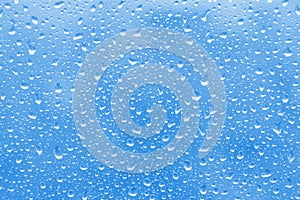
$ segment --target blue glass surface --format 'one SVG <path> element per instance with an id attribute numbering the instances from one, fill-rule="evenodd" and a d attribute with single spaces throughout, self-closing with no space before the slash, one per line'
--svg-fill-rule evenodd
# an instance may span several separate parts
<path id="1" fill-rule="evenodd" d="M 14 1 L 0 2 L 0 199 L 181 199 L 300 199 L 300 111 L 299 82 L 300 4 L 295 0 L 271 1 L 216 1 L 212 0 L 198 1 L 193 0 L 167 1 Z M 165 117 L 161 132 L 145 136 L 124 131 L 119 125 L 124 122 L 114 115 L 114 94 L 115 86 L 125 81 L 124 76 L 136 70 L 137 78 L 146 77 L 137 70 L 141 65 L 147 69 L 158 66 L 158 75 L 153 79 L 175 84 L 167 88 L 159 82 L 144 84 L 133 91 L 128 104 L 128 112 L 133 122 L 139 127 L 151 127 L 157 109 L 157 113 L 163 112 Z M 178 148 L 179 154 L 162 155 L 162 160 L 167 157 L 171 161 L 166 166 L 145 161 L 148 168 L 142 169 L 144 165 L 137 163 L 132 166 L 128 157 L 119 162 L 110 161 L 110 150 L 101 151 L 92 137 L 102 131 L 112 144 L 124 150 L 126 156 L 154 153 L 165 148 L 170 150 L 173 140 L 187 147 Z M 97 81 L 93 99 L 79 99 L 84 96 L 76 95 L 81 85 L 80 78 L 91 64 L 103 71 L 102 76 L 93 78 Z M 81 103 L 83 108 L 91 103 L 95 111 L 95 118 L 101 130 L 90 130 L 86 135 L 82 132 L 85 125 L 79 121 L 88 122 L 95 120 L 76 110 Z M 113 55 L 117 48 L 120 37 L 125 37 L 129 50 L 135 43 L 157 47 L 134 49 L 128 53 Z M 109 66 L 102 66 L 103 60 L 92 57 L 93 52 L 97 52 L 109 42 L 115 42 L 115 46 L 105 49 L 113 60 Z M 191 102 L 186 102 L 186 107 L 195 109 L 197 119 L 190 124 L 188 122 L 194 111 L 184 112 L 180 94 L 189 96 L 188 87 L 193 89 Z M 182 143 L 178 133 L 184 120 L 195 132 L 184 131 Z M 181 75 L 180 83 L 159 74 L 168 72 Z M 153 30 L 159 42 L 147 45 L 148 36 Z M 218 142 L 209 144 L 207 154 L 203 146 L 210 136 Z M 139 41 L 126 36 L 131 34 L 134 29 L 143 39 Z M 193 58 L 199 58 L 204 65 L 195 66 Z M 185 88 L 180 92 L 171 90 L 181 84 Z M 227 112 L 221 113 L 223 105 L 216 104 L 221 98 Z M 177 40 L 168 44 L 162 43 L 174 36 Z M 199 55 L 182 56 L 199 50 Z M 189 44 L 192 49 L 179 49 Z M 220 137 L 218 131 L 208 134 L 210 130 L 220 130 Z M 223 89 L 227 99 L 222 99 Z M 123 161 L 127 167 L 123 172 Z M 90 63 L 89 58 L 98 62 Z M 220 82 L 207 81 L 216 79 Z M 214 125 L 219 128 L 210 129 Z M 157 45 L 161 40 L 162 46 Z"/>

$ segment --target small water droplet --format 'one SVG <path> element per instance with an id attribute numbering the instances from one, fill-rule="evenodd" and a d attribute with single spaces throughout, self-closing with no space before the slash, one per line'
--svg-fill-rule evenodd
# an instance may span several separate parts
<path id="1" fill-rule="evenodd" d="M 34 55 L 36 53 L 36 49 L 33 44 L 28 44 L 28 51 L 29 55 Z"/>
<path id="2" fill-rule="evenodd" d="M 293 183 L 291 179 L 289 178 L 287 178 L 285 186 L 287 188 L 292 188 L 293 187 Z"/>
<path id="3" fill-rule="evenodd" d="M 187 33 L 192 32 L 192 29 L 188 28 L 185 28 L 184 31 L 185 32 Z"/>
<path id="4" fill-rule="evenodd" d="M 94 5 L 93 4 L 90 8 L 91 13 L 92 12 L 95 12 L 96 10 L 96 6 Z"/>
<path id="5" fill-rule="evenodd" d="M 123 0 L 121 1 L 120 1 L 118 5 L 118 9 L 121 9 L 124 5 L 124 4 L 127 2 Z"/>
<path id="6" fill-rule="evenodd" d="M 20 84 L 21 89 L 25 90 L 29 89 L 29 84 L 27 83 L 21 83 L 21 86 Z"/>
<path id="7" fill-rule="evenodd" d="M 22 163 L 23 157 L 22 155 L 18 155 L 16 159 L 16 163 L 18 164 Z"/>
<path id="8" fill-rule="evenodd" d="M 288 154 L 288 159 L 289 163 L 292 163 L 295 159 L 295 157 L 293 151 L 290 151 Z"/>
<path id="9" fill-rule="evenodd" d="M 67 194 L 69 198 L 73 198 L 75 195 L 75 194 L 74 190 L 69 190 L 67 193 Z"/>
<path id="10" fill-rule="evenodd" d="M 128 62 L 132 65 L 138 64 L 137 63 L 138 61 L 136 59 L 130 58 L 129 57 Z"/>
<path id="11" fill-rule="evenodd" d="M 210 12 L 209 8 L 203 15 L 200 19 L 204 22 L 208 21 L 207 20 L 207 17 Z"/>
<path id="12" fill-rule="evenodd" d="M 167 135 L 164 135 L 162 138 L 163 143 L 164 142 L 168 142 L 170 139 L 171 138 Z"/>
<path id="13" fill-rule="evenodd" d="M 56 181 L 60 183 L 64 182 L 63 181 L 63 177 L 61 176 L 57 176 Z"/>
<path id="14" fill-rule="evenodd" d="M 261 127 L 260 123 L 256 120 L 255 124 L 254 125 L 255 128 L 257 129 L 261 128 Z"/>
<path id="15" fill-rule="evenodd" d="M 45 183 L 41 183 L 40 188 L 42 189 L 46 189 L 46 187 Z"/>
<path id="16" fill-rule="evenodd" d="M 83 33 L 78 33 L 74 35 L 73 38 L 74 42 L 76 40 L 78 40 L 83 38 Z"/>
<path id="17" fill-rule="evenodd" d="M 9 31 L 9 33 L 8 31 L 9 35 L 15 35 L 16 33 L 15 27 L 13 25 L 12 27 Z"/>
<path id="18" fill-rule="evenodd" d="M 35 146 L 36 152 L 39 154 L 37 155 L 41 155 L 43 151 L 42 147 L 38 145 Z"/>
<path id="19" fill-rule="evenodd" d="M 258 69 L 254 72 L 258 75 L 262 75 L 263 74 L 263 70 L 260 68 L 256 68 Z"/>
<path id="20" fill-rule="evenodd" d="M 240 19 L 237 21 L 238 25 L 243 25 L 245 21 L 243 20 L 245 19 Z"/>
<path id="21" fill-rule="evenodd" d="M 83 20 L 83 18 L 81 17 L 77 20 L 77 24 L 80 25 L 82 24 Z"/>
<path id="22" fill-rule="evenodd" d="M 282 0 L 282 6 L 286 7 L 288 4 L 289 3 L 288 0 Z"/>
<path id="23" fill-rule="evenodd" d="M 272 175 L 270 170 L 265 170 L 261 175 L 262 178 L 267 178 L 271 176 Z"/>
<path id="24" fill-rule="evenodd" d="M 31 20 L 34 25 L 37 25 L 38 23 L 38 18 L 34 16 L 32 16 Z"/>
<path id="25" fill-rule="evenodd" d="M 224 32 L 220 34 L 220 38 L 225 39 L 227 38 L 227 34 L 228 33 Z"/>
<path id="26" fill-rule="evenodd" d="M 184 169 L 187 171 L 191 171 L 192 169 L 192 164 L 189 160 L 185 160 L 187 161 L 184 161 Z"/>
<path id="27" fill-rule="evenodd" d="M 206 195 L 207 193 L 207 188 L 205 184 L 201 185 L 201 186 L 199 190 L 202 195 Z"/>
<path id="28" fill-rule="evenodd" d="M 62 92 L 62 88 L 60 84 L 61 83 L 57 83 L 55 89 L 55 93 L 61 93 Z"/>
<path id="29" fill-rule="evenodd" d="M 35 97 L 35 103 L 39 105 L 40 105 L 42 101 L 38 94 L 36 94 Z"/>
<path id="30" fill-rule="evenodd" d="M 232 180 L 233 176 L 234 178 L 234 173 L 232 172 L 230 172 L 224 177 L 228 180 Z"/>
<path id="31" fill-rule="evenodd" d="M 151 185 L 152 184 L 150 179 L 149 178 L 145 178 L 143 181 L 143 183 L 145 186 L 150 187 Z"/>
<path id="32" fill-rule="evenodd" d="M 127 170 L 132 171 L 135 169 L 137 165 L 135 161 L 132 162 L 128 164 L 130 165 L 127 166 Z"/>
<path id="33" fill-rule="evenodd" d="M 290 49 L 286 49 L 284 52 L 284 56 L 287 57 L 291 57 L 293 54 L 291 50 Z"/>
<path id="34" fill-rule="evenodd" d="M 243 151 L 239 151 L 237 155 L 237 159 L 242 160 L 244 158 L 244 154 Z"/>
<path id="35" fill-rule="evenodd" d="M 209 82 L 210 81 L 202 81 L 200 82 L 202 86 L 208 86 Z"/>
<path id="36" fill-rule="evenodd" d="M 59 146 L 56 146 L 54 149 L 53 153 L 54 153 L 55 158 L 59 160 L 63 158 L 63 156 L 61 150 Z"/>
<path id="37" fill-rule="evenodd" d="M 132 147 L 134 146 L 134 141 L 132 139 L 128 139 L 126 143 L 127 146 Z"/>
<path id="38" fill-rule="evenodd" d="M 35 113 L 31 112 L 29 112 L 28 115 L 29 118 L 34 120 L 38 117 L 37 116 Z"/>
<path id="39" fill-rule="evenodd" d="M 129 196 L 134 197 L 136 197 L 138 192 L 137 188 L 135 187 L 131 187 L 128 192 Z"/>
<path id="40" fill-rule="evenodd" d="M 98 6 L 100 9 L 104 7 L 104 5 L 103 1 L 100 1 L 98 5 Z"/>
<path id="41" fill-rule="evenodd" d="M 64 1 L 59 1 L 55 3 L 53 7 L 57 9 L 62 8 L 60 7 L 64 6 Z"/>
<path id="42" fill-rule="evenodd" d="M 4 93 L 2 93 L 0 97 L 1 100 L 4 101 L 6 97 Z"/>
<path id="43" fill-rule="evenodd" d="M 6 189 L 10 192 L 14 192 L 15 190 L 16 189 L 11 186 L 10 186 Z"/>
<path id="44" fill-rule="evenodd" d="M 300 4 L 297 4 L 295 8 L 295 11 L 296 15 L 300 16 Z"/>

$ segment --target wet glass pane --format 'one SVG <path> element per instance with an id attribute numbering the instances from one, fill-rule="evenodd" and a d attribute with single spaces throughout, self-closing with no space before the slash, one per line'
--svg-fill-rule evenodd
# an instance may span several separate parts
<path id="1" fill-rule="evenodd" d="M 237 1 L 197 0 L 135 1 L 91 1 L 25 1 L 16 0 L 0 2 L 0 199 L 184 199 L 300 199 L 300 96 L 299 73 L 300 39 L 300 4 L 295 0 Z"/>

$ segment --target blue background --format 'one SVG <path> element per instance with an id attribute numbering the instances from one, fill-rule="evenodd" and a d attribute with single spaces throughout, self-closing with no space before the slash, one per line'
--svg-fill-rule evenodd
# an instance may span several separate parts
<path id="1" fill-rule="evenodd" d="M 248 2 L 240 1 L 236 3 L 225 1 L 220 3 L 207 1 L 167 1 L 163 3 L 158 2 L 96 1 L 19 1 L 0 4 L 0 199 L 7 199 L 162 199 L 300 199 L 300 178 L 299 135 L 300 131 L 299 62 L 299 32 L 300 6 L 295 0 L 267 2 Z M 72 113 L 72 94 L 75 78 L 87 54 L 104 40 L 124 30 L 140 27 L 161 27 L 184 33 L 194 38 L 207 50 L 219 69 L 224 81 L 227 97 L 227 116 L 220 140 L 208 156 L 200 160 L 197 151 L 202 139 L 201 133 L 188 151 L 173 165 L 148 174 L 130 174 L 116 171 L 105 166 L 91 156 L 82 145 L 75 128 Z"/>

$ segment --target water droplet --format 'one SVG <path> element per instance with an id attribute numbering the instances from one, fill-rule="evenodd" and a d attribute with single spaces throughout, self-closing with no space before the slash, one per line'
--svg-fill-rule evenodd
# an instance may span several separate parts
<path id="1" fill-rule="evenodd" d="M 188 28 L 185 28 L 184 31 L 185 32 L 187 33 L 192 32 L 192 29 Z"/>
<path id="2" fill-rule="evenodd" d="M 297 4 L 295 8 L 295 11 L 296 15 L 300 16 L 300 4 Z"/>
<path id="3" fill-rule="evenodd" d="M 234 173 L 232 172 L 230 172 L 224 177 L 228 180 L 232 180 L 233 176 L 234 178 Z"/>
<path id="4" fill-rule="evenodd" d="M 35 146 L 36 152 L 39 154 L 37 155 L 41 155 L 43 151 L 42 147 L 38 145 Z"/>
<path id="5" fill-rule="evenodd" d="M 20 84 L 21 89 L 25 90 L 29 89 L 29 84 L 27 83 L 21 83 L 21 86 Z"/>
<path id="6" fill-rule="evenodd" d="M 292 163 L 295 159 L 295 157 L 293 151 L 290 151 L 288 154 L 288 159 L 289 163 Z"/>
<path id="7" fill-rule="evenodd" d="M 271 176 L 272 175 L 270 170 L 265 170 L 261 175 L 262 178 L 267 178 Z"/>
<path id="8" fill-rule="evenodd" d="M 168 142 L 170 139 L 169 135 L 164 135 L 162 138 L 163 143 L 164 142 Z"/>
<path id="9" fill-rule="evenodd" d="M 207 188 L 205 184 L 201 185 L 201 186 L 199 190 L 202 195 L 206 195 L 207 193 Z"/>
<path id="10" fill-rule="evenodd" d="M 53 7 L 57 9 L 62 8 L 60 7 L 64 6 L 64 1 L 59 1 L 55 3 Z"/>
<path id="11" fill-rule="evenodd" d="M 239 151 L 237 155 L 237 159 L 242 160 L 244 157 L 244 152 L 243 151 Z"/>
<path id="12" fill-rule="evenodd" d="M 18 164 L 22 163 L 23 156 L 22 155 L 18 155 L 16 159 L 16 163 Z"/>
<path id="13" fill-rule="evenodd" d="M 137 164 L 134 160 L 133 162 L 132 162 L 127 166 L 127 170 L 132 171 L 136 168 Z"/>
<path id="14" fill-rule="evenodd" d="M 53 153 L 54 153 L 55 158 L 59 160 L 63 158 L 63 156 L 61 150 L 59 146 L 56 146 L 54 149 Z"/>
<path id="15" fill-rule="evenodd" d="M 69 198 L 73 198 L 75 195 L 75 194 L 74 190 L 69 190 L 67 193 L 67 194 Z"/>
<path id="16" fill-rule="evenodd" d="M 10 192 L 14 192 L 15 190 L 15 188 L 11 186 L 10 186 L 6 189 Z"/>
<path id="17" fill-rule="evenodd" d="M 136 187 L 131 187 L 128 192 L 129 196 L 134 197 L 136 197 L 138 193 L 138 191 Z"/>
<path id="18" fill-rule="evenodd" d="M 118 9 L 121 9 L 124 5 L 124 4 L 127 2 L 123 0 L 121 1 L 120 1 L 118 5 Z"/>
<path id="19" fill-rule="evenodd" d="M 286 49 L 284 52 L 284 56 L 287 57 L 291 57 L 293 54 L 291 50 L 290 49 Z"/>
<path id="20" fill-rule="evenodd" d="M 81 196 L 82 200 L 88 200 L 88 191 L 84 191 L 82 194 L 82 198 Z"/>
<path id="21" fill-rule="evenodd" d="M 34 55 L 36 53 L 36 49 L 33 44 L 30 44 L 29 42 L 28 47 L 28 51 L 29 55 Z"/>
<path id="22" fill-rule="evenodd" d="M 4 101 L 6 97 L 4 93 L 2 93 L 0 97 L 1 100 Z"/>
<path id="23" fill-rule="evenodd" d="M 225 39 L 227 38 L 227 34 L 228 33 L 224 32 L 220 34 L 220 38 Z"/>
<path id="24" fill-rule="evenodd" d="M 63 181 L 63 177 L 61 176 L 57 176 L 56 181 L 60 183 L 64 182 Z"/>
<path id="25" fill-rule="evenodd" d="M 200 19 L 204 22 L 208 21 L 207 20 L 207 17 L 210 12 L 209 8 L 203 15 Z"/>
<path id="26" fill-rule="evenodd" d="M 143 181 L 143 183 L 145 186 L 150 187 L 151 185 L 152 184 L 150 179 L 149 178 L 145 178 Z"/>
<path id="27" fill-rule="evenodd" d="M 206 160 L 203 158 L 200 160 L 200 166 L 206 166 L 207 164 Z"/>
<path id="28" fill-rule="evenodd" d="M 260 123 L 256 120 L 255 124 L 254 125 L 255 128 L 257 129 L 261 128 L 261 127 Z"/>
<path id="29" fill-rule="evenodd" d="M 291 179 L 289 178 L 287 178 L 285 186 L 287 188 L 292 188 L 293 187 L 293 183 Z"/>
<path id="30" fill-rule="evenodd" d="M 38 18 L 34 16 L 33 17 L 32 15 L 31 20 L 34 25 L 37 25 L 38 23 Z"/>
<path id="31" fill-rule="evenodd" d="M 254 72 L 258 75 L 262 75 L 263 74 L 263 70 L 260 68 L 256 68 L 258 69 Z"/>
<path id="32" fill-rule="evenodd" d="M 95 12 L 96 10 L 96 6 L 94 5 L 93 4 L 90 8 L 91 13 L 92 12 Z"/>
<path id="33" fill-rule="evenodd" d="M 282 6 L 286 7 L 288 4 L 289 3 L 288 0 L 282 0 Z"/>
<path id="34" fill-rule="evenodd" d="M 83 18 L 81 17 L 77 20 L 77 24 L 80 25 L 82 24 L 83 20 Z"/>
<path id="35" fill-rule="evenodd" d="M 73 40 L 75 40 L 73 41 L 78 40 L 83 38 L 83 33 L 78 33 L 74 35 Z"/>
<path id="36" fill-rule="evenodd" d="M 127 146 L 132 147 L 134 146 L 134 141 L 132 139 L 128 139 L 126 143 Z"/>
<path id="37" fill-rule="evenodd" d="M 138 61 L 136 59 L 130 58 L 129 57 L 128 62 L 132 65 L 138 64 L 137 63 Z"/>
<path id="38" fill-rule="evenodd" d="M 189 160 L 185 160 L 187 161 L 184 161 L 184 169 L 187 171 L 191 171 L 192 169 L 192 164 Z"/>
<path id="39" fill-rule="evenodd" d="M 35 97 L 35 103 L 39 105 L 40 105 L 42 101 L 38 94 L 36 94 Z"/>
<path id="40" fill-rule="evenodd" d="M 61 93 L 62 92 L 62 88 L 60 84 L 61 83 L 57 83 L 55 89 L 55 93 Z"/>
<path id="41" fill-rule="evenodd" d="M 209 82 L 210 81 L 202 81 L 200 82 L 202 86 L 208 86 Z"/>
<path id="42" fill-rule="evenodd" d="M 29 112 L 28 115 L 29 118 L 34 120 L 38 117 L 37 116 L 35 113 L 31 112 Z"/>
<path id="43" fill-rule="evenodd" d="M 104 5 L 103 1 L 100 1 L 98 5 L 98 6 L 100 9 L 104 7 Z"/>
<path id="44" fill-rule="evenodd" d="M 240 19 L 237 21 L 238 25 L 243 25 L 245 21 L 243 20 L 245 19 Z"/>
<path id="45" fill-rule="evenodd" d="M 15 35 L 16 31 L 14 26 L 11 26 L 13 27 L 9 30 L 8 34 L 9 32 L 9 35 Z"/>
<path id="46" fill-rule="evenodd" d="M 45 183 L 41 183 L 40 188 L 42 189 L 46 189 L 46 187 Z"/>

